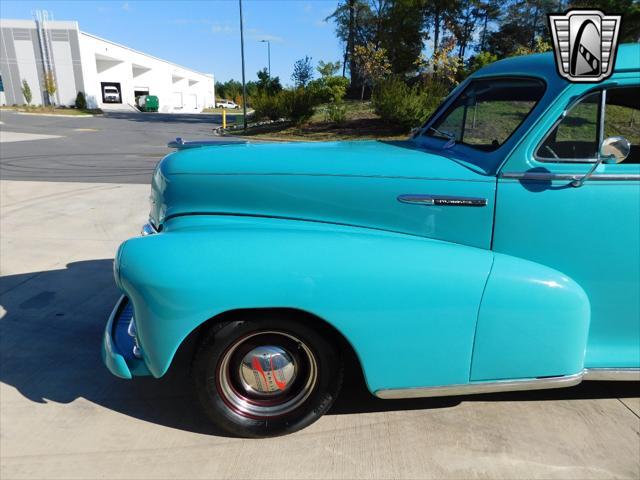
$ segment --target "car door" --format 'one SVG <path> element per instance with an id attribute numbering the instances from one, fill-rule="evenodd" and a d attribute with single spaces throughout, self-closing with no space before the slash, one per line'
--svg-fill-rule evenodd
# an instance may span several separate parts
<path id="1" fill-rule="evenodd" d="M 492 248 L 496 251 L 528 259 L 556 269 L 579 283 L 588 295 L 591 307 L 591 321 L 585 359 L 585 368 L 619 367 L 638 367 L 640 362 L 640 87 L 636 74 L 619 77 L 599 86 L 571 85 L 507 160 L 498 178 L 494 235 Z M 572 186 L 572 180 L 585 174 L 596 160 L 599 146 L 604 138 L 622 135 L 632 143 L 631 153 L 622 164 L 602 164 L 582 186 Z M 472 369 L 472 379 L 483 378 L 484 372 Z"/>

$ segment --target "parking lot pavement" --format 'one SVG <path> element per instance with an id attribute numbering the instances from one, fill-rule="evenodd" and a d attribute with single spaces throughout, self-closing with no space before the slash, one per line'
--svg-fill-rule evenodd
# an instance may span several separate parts
<path id="1" fill-rule="evenodd" d="M 3 136 L 16 135 L 53 135 L 61 138 L 5 143 L 1 143 L 0 166 L 0 178 L 7 180 L 60 181 L 77 182 L 130 183 L 148 184 L 154 167 L 159 159 L 171 151 L 166 144 L 177 137 L 193 140 L 203 139 L 216 140 L 212 130 L 220 125 L 220 116 L 207 114 L 170 114 L 113 112 L 91 117 L 63 117 L 20 114 L 12 111 L 0 110 L 1 131 Z"/>
<path id="2" fill-rule="evenodd" d="M 192 401 L 189 383 L 179 370 L 160 380 L 141 378 L 129 382 L 112 377 L 100 363 L 100 343 L 105 321 L 118 295 L 112 280 L 112 257 L 120 241 L 136 233 L 146 217 L 148 186 L 111 183 L 0 181 L 1 244 L 0 359 L 0 478 L 401 478 L 638 478 L 640 474 L 640 402 L 637 384 L 592 382 L 564 390 L 404 401 L 376 400 L 365 391 L 360 378 L 352 373 L 346 387 L 332 411 L 311 427 L 290 436 L 265 440 L 234 439 L 216 435 Z"/>

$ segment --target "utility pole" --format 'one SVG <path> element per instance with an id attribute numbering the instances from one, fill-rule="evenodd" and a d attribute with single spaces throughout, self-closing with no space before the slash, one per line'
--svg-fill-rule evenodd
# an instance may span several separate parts
<path id="1" fill-rule="evenodd" d="M 268 49 L 268 73 L 269 79 L 271 78 L 270 73 L 270 42 L 271 41 L 267 40 L 262 39 L 264 40 L 260 40 L 260 42 L 265 43 L 267 43 Z"/>
<path id="2" fill-rule="evenodd" d="M 245 132 L 247 128 L 247 109 L 246 94 L 245 71 L 244 48 L 243 23 L 242 0 L 239 0 L 240 24 L 241 46 L 242 77 L 243 97 L 243 125 Z"/>

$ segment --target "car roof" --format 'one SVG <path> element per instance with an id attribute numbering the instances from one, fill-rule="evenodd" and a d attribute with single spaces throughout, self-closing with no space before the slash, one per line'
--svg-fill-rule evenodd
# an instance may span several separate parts
<path id="1" fill-rule="evenodd" d="M 501 75 L 510 75 L 535 76 L 543 78 L 548 82 L 566 81 L 559 76 L 556 69 L 555 61 L 553 52 L 545 52 L 547 53 L 534 54 L 507 58 L 493 63 L 481 69 L 472 76 L 477 77 Z M 626 71 L 636 71 L 640 70 L 640 43 L 621 44 L 618 48 L 614 69 L 614 73 Z"/>

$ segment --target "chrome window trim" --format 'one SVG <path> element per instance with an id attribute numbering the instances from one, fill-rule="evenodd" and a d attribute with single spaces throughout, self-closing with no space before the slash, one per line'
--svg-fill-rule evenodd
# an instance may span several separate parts
<path id="1" fill-rule="evenodd" d="M 427 137 L 431 139 L 444 140 L 428 134 L 431 128 L 449 109 L 449 108 L 466 89 L 475 81 L 518 80 L 532 80 L 540 82 L 544 88 L 543 92 L 541 96 L 521 121 L 505 140 L 494 150 L 487 151 L 474 147 L 472 144 L 456 141 L 456 145 L 463 145 L 473 149 L 474 153 L 482 152 L 491 154 L 497 152 L 509 141 L 528 119 L 532 113 L 538 106 L 549 90 L 549 85 L 546 79 L 542 76 L 530 75 L 510 75 L 506 73 L 489 75 L 471 76 L 466 79 L 459 85 L 460 91 L 457 95 L 450 98 L 447 96 L 418 131 L 414 137 Z M 456 86 L 450 93 L 457 89 Z"/>
<path id="2" fill-rule="evenodd" d="M 461 384 L 445 386 L 421 387 L 377 390 L 374 394 L 377 397 L 383 399 L 400 399 L 445 396 L 476 394 L 517 391 L 547 389 L 569 387 L 579 384 L 583 378 L 584 372 L 582 371 L 572 375 L 552 377 L 535 378 L 502 380 L 487 382 L 473 382 L 466 384 Z"/>
<path id="3" fill-rule="evenodd" d="M 571 110 L 582 102 L 585 98 L 594 93 L 601 93 L 600 104 L 598 111 L 598 116 L 601 117 L 597 119 L 598 127 L 598 138 L 602 137 L 604 117 L 603 100 L 604 97 L 606 102 L 606 88 L 598 87 L 584 93 L 576 99 L 572 100 L 565 108 L 559 118 L 554 122 L 552 126 L 544 136 L 540 142 L 536 145 L 533 156 L 536 161 L 543 163 L 572 163 L 591 164 L 597 162 L 597 155 L 593 158 L 568 158 L 558 159 L 543 157 L 539 157 L 537 154 L 547 139 L 563 120 Z"/>
<path id="4" fill-rule="evenodd" d="M 500 178 L 514 180 L 544 181 L 555 180 L 565 180 L 570 181 L 578 179 L 584 176 L 584 173 L 566 174 L 561 174 L 542 172 L 505 172 L 500 174 Z M 628 174 L 620 173 L 618 174 L 595 174 L 590 177 L 588 181 L 640 181 L 640 174 Z"/>

